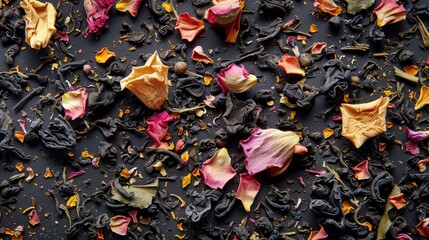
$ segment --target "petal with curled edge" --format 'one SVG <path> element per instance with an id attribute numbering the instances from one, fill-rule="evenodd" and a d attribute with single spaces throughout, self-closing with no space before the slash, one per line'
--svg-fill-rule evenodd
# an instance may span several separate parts
<path id="1" fill-rule="evenodd" d="M 40 223 L 40 219 L 39 218 L 36 210 L 34 209 L 29 213 L 28 218 L 29 216 L 29 223 L 31 226 L 35 226 L 39 224 Z"/>
<path id="2" fill-rule="evenodd" d="M 168 131 L 168 123 L 174 119 L 170 116 L 167 111 L 164 111 L 160 113 L 154 113 L 147 121 L 148 126 L 147 130 L 147 134 L 151 137 L 154 142 L 155 147 L 156 147 L 160 146 L 163 139 L 166 135 Z"/>
<path id="3" fill-rule="evenodd" d="M 69 118 L 69 119 L 73 120 L 77 118 L 83 118 L 86 112 L 86 103 L 88 96 L 88 95 L 85 88 L 81 88 L 75 91 L 70 91 L 66 93 L 62 96 L 61 102 L 65 112 L 65 118 Z"/>
<path id="4" fill-rule="evenodd" d="M 253 204 L 254 200 L 260 189 L 261 184 L 251 175 L 247 173 L 242 173 L 244 174 L 240 174 L 240 180 L 238 189 L 236 194 L 236 198 L 240 200 L 244 206 L 245 210 L 249 212 L 252 204 Z"/>
<path id="5" fill-rule="evenodd" d="M 254 74 L 249 74 L 243 65 L 231 64 L 225 68 L 221 69 L 220 73 L 217 75 L 216 80 L 224 93 L 232 92 L 233 93 L 241 93 L 246 91 L 254 87 L 257 83 L 257 78 Z"/>
<path id="6" fill-rule="evenodd" d="M 214 189 L 222 189 L 228 181 L 232 179 L 236 175 L 236 171 L 234 169 L 231 165 L 231 159 L 226 148 L 222 148 L 215 153 L 213 157 L 204 162 L 201 169 L 205 184 Z"/>
<path id="7" fill-rule="evenodd" d="M 103 64 L 107 62 L 111 59 L 115 57 L 117 57 L 116 56 L 115 52 L 113 52 L 109 51 L 106 47 L 103 47 L 101 50 L 96 53 L 95 58 L 97 63 L 99 63 Z"/>
<path id="8" fill-rule="evenodd" d="M 327 43 L 325 42 L 319 42 L 315 43 L 313 47 L 311 49 L 311 54 L 321 54 L 323 50 L 327 45 Z"/>
<path id="9" fill-rule="evenodd" d="M 185 13 L 180 14 L 176 23 L 175 28 L 179 30 L 181 37 L 182 40 L 186 40 L 190 42 L 192 42 L 199 33 L 203 30 L 204 30 L 204 22 L 194 17 L 191 17 L 187 12 L 183 12 Z"/>
<path id="10" fill-rule="evenodd" d="M 425 105 L 429 104 L 429 87 L 422 85 L 424 86 L 421 86 L 419 97 L 415 105 L 414 109 L 417 110 L 418 110 L 425 106 Z"/>
<path id="11" fill-rule="evenodd" d="M 428 229 L 429 222 L 429 218 L 424 218 L 426 219 L 421 220 L 417 226 L 416 227 L 417 230 L 421 236 L 429 237 L 429 227 Z"/>
<path id="12" fill-rule="evenodd" d="M 118 215 L 111 218 L 110 221 L 109 225 L 111 230 L 115 233 L 122 236 L 125 236 L 127 233 L 128 224 L 130 223 L 131 219 L 132 218 L 128 217 L 122 215 Z"/>
<path id="13" fill-rule="evenodd" d="M 336 16 L 342 13 L 342 9 L 340 6 L 336 5 L 334 1 L 332 0 L 315 0 L 313 4 L 313 6 L 320 10 L 321 11 L 328 14 L 332 16 Z"/>
<path id="14" fill-rule="evenodd" d="M 193 61 L 202 62 L 206 64 L 213 64 L 213 60 L 205 54 L 203 48 L 201 46 L 196 46 L 193 50 L 192 52 L 192 56 L 191 57 Z"/>
<path id="15" fill-rule="evenodd" d="M 419 142 L 425 139 L 429 138 L 429 131 L 416 131 L 412 130 L 407 127 L 406 130 L 406 131 L 408 138 L 415 142 Z"/>
<path id="16" fill-rule="evenodd" d="M 319 230 L 311 231 L 310 235 L 308 239 L 309 240 L 326 240 L 328 239 L 328 235 L 325 231 L 322 225 L 319 224 L 320 228 Z"/>
<path id="17" fill-rule="evenodd" d="M 142 1 L 143 0 L 119 0 L 121 1 L 117 2 L 115 6 L 118 11 L 124 12 L 128 12 L 132 15 L 130 16 L 136 17 L 138 13 L 139 8 Z"/>
<path id="18" fill-rule="evenodd" d="M 398 4 L 395 0 L 382 0 L 380 4 L 375 8 L 373 12 L 376 14 L 377 18 L 377 27 L 381 27 L 385 25 L 391 24 L 402 21 L 406 19 L 406 11 L 402 4 Z"/>
<path id="19" fill-rule="evenodd" d="M 283 57 L 279 60 L 278 65 L 279 67 L 289 75 L 298 75 L 303 77 L 306 75 L 305 74 L 304 70 L 302 70 L 298 60 L 297 57 L 293 56 L 288 55 L 290 54 L 286 54 L 282 56 Z"/>
<path id="20" fill-rule="evenodd" d="M 371 176 L 371 175 L 368 168 L 369 162 L 370 161 L 366 160 L 358 164 L 353 168 L 354 172 L 354 177 L 358 180 L 365 180 L 370 178 Z"/>

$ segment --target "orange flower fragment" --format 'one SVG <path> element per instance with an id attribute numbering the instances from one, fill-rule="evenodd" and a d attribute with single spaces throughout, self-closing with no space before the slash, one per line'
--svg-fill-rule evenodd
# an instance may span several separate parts
<path id="1" fill-rule="evenodd" d="M 316 24 L 311 24 L 309 28 L 309 32 L 311 33 L 315 33 L 318 32 L 318 29 Z"/>
<path id="2" fill-rule="evenodd" d="M 205 54 L 203 48 L 201 46 L 197 46 L 193 49 L 192 53 L 192 57 L 191 57 L 193 61 L 202 62 L 206 64 L 213 64 L 213 60 Z"/>
<path id="3" fill-rule="evenodd" d="M 181 39 L 184 40 L 188 40 L 186 41 L 192 42 L 195 38 L 204 28 L 204 22 L 193 17 L 191 17 L 186 11 L 178 16 L 177 23 L 176 21 L 175 29 L 178 29 L 181 35 Z"/>
<path id="4" fill-rule="evenodd" d="M 402 208 L 406 205 L 406 201 L 403 193 L 400 193 L 400 194 L 393 196 L 389 196 L 389 200 L 392 205 L 398 210 Z"/>
<path id="5" fill-rule="evenodd" d="M 311 54 L 321 54 L 323 50 L 327 45 L 327 43 L 325 42 L 317 42 L 311 49 Z"/>
<path id="6" fill-rule="evenodd" d="M 22 143 L 24 142 L 25 134 L 25 132 L 21 131 L 15 131 L 15 138 Z"/>
<path id="7" fill-rule="evenodd" d="M 321 11 L 328 14 L 332 16 L 336 16 L 342 13 L 342 9 L 340 6 L 336 5 L 334 1 L 332 0 L 315 0 L 313 4 L 313 6 L 320 10 Z"/>
<path id="8" fill-rule="evenodd" d="M 192 173 L 191 173 L 187 174 L 187 175 L 183 177 L 182 182 L 182 187 L 183 189 L 187 187 L 191 182 Z"/>
<path id="9" fill-rule="evenodd" d="M 406 73 L 411 75 L 416 76 L 419 71 L 419 70 L 418 66 L 414 65 L 409 65 L 411 66 L 406 66 L 403 68 Z"/>
<path id="10" fill-rule="evenodd" d="M 382 0 L 380 4 L 375 8 L 373 12 L 376 14 L 377 18 L 377 27 L 381 27 L 385 25 L 391 24 L 402 21 L 406 19 L 406 11 L 402 4 L 398 4 L 396 0 Z"/>
<path id="11" fill-rule="evenodd" d="M 298 60 L 297 57 L 288 55 L 289 54 L 286 54 L 282 56 L 278 63 L 279 67 L 289 75 L 296 75 L 304 77 L 305 76 L 305 72 L 301 68 Z"/>
<path id="12" fill-rule="evenodd" d="M 342 202 L 342 211 L 345 215 L 349 213 L 353 210 L 355 209 L 351 206 L 349 201 L 346 200 Z"/>
<path id="13" fill-rule="evenodd" d="M 105 47 L 96 53 L 95 58 L 97 63 L 99 63 L 103 64 L 107 62 L 112 58 L 116 57 L 116 55 L 115 53 L 110 51 Z"/>
<path id="14" fill-rule="evenodd" d="M 119 2 L 117 2 L 115 6 L 118 11 L 124 12 L 128 12 L 132 15 L 130 16 L 136 17 L 138 13 L 139 8 L 142 1 L 143 0 L 119 0 Z"/>
<path id="15" fill-rule="evenodd" d="M 49 168 L 51 167 L 46 167 L 45 173 L 44 176 L 45 179 L 53 177 L 53 173 L 51 169 Z"/>
<path id="16" fill-rule="evenodd" d="M 328 239 L 328 235 L 324 230 L 323 226 L 319 224 L 320 228 L 320 229 L 315 231 L 311 231 L 309 238 L 306 240 L 326 240 Z"/>
<path id="17" fill-rule="evenodd" d="M 342 104 L 340 108 L 342 116 L 342 136 L 350 140 L 354 145 L 357 148 L 361 147 L 365 142 L 365 141 L 382 133 L 386 132 L 386 119 L 387 105 L 389 101 L 389 97 L 383 97 L 378 99 L 371 102 L 358 104 Z"/>
<path id="18" fill-rule="evenodd" d="M 330 137 L 334 134 L 334 130 L 330 128 L 325 128 L 323 131 L 323 135 L 325 139 L 329 138 Z"/>
<path id="19" fill-rule="evenodd" d="M 417 165 L 419 169 L 420 172 L 424 172 L 426 170 L 426 166 L 429 162 L 429 158 L 425 158 L 427 159 L 422 159 L 418 161 Z"/>
<path id="20" fill-rule="evenodd" d="M 353 168 L 354 172 L 354 177 L 359 180 L 365 180 L 370 178 L 371 176 L 371 175 L 368 168 L 369 164 L 369 162 L 370 161 L 366 160 L 360 163 Z"/>
<path id="21" fill-rule="evenodd" d="M 15 167 L 19 172 L 22 172 L 24 169 L 24 164 L 23 166 L 22 162 L 18 162 Z"/>

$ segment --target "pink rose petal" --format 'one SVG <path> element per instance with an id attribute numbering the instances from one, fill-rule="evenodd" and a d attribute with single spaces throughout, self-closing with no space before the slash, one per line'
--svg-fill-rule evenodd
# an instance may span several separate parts
<path id="1" fill-rule="evenodd" d="M 204 178 L 204 183 L 210 187 L 214 189 L 218 188 L 221 189 L 224 187 L 227 182 L 235 176 L 236 172 L 231 165 L 231 159 L 226 148 L 222 148 L 216 152 L 214 156 L 203 163 L 201 170 Z"/>
<path id="2" fill-rule="evenodd" d="M 365 180 L 370 178 L 371 176 L 371 175 L 368 168 L 369 162 L 370 161 L 366 160 L 361 162 L 353 168 L 354 172 L 354 175 L 356 179 L 361 180 Z"/>
<path id="3" fill-rule="evenodd" d="M 131 218 L 121 215 L 119 215 L 112 217 L 109 224 L 111 231 L 119 235 L 125 236 L 127 233 L 128 224 L 130 223 L 131 219 Z"/>
<path id="4" fill-rule="evenodd" d="M 259 191 L 261 186 L 254 177 L 247 173 L 243 173 L 245 174 L 240 174 L 240 180 L 238 189 L 235 197 L 241 201 L 246 211 L 250 211 L 250 208 L 253 203 L 255 198 Z"/>
<path id="5" fill-rule="evenodd" d="M 29 214 L 28 216 L 29 218 L 29 224 L 32 226 L 34 226 L 40 223 L 40 220 L 36 211 L 36 210 L 33 209 Z"/>
<path id="6" fill-rule="evenodd" d="M 419 144 L 411 140 L 410 140 L 405 143 L 405 145 L 406 151 L 410 152 L 412 155 L 416 155 L 420 153 L 418 145 Z"/>
<path id="7" fill-rule="evenodd" d="M 69 118 L 73 120 L 79 117 L 79 118 L 83 118 L 86 112 L 86 101 L 88 97 L 88 95 L 85 88 L 81 88 L 75 91 L 70 91 L 64 94 L 62 97 L 61 101 L 65 111 L 65 118 Z"/>
<path id="8" fill-rule="evenodd" d="M 71 171 L 68 177 L 69 180 L 76 177 L 80 176 L 86 173 L 86 171 L 82 169 L 82 170 L 75 172 L 77 171 Z"/>
<path id="9" fill-rule="evenodd" d="M 69 37 L 66 32 L 58 31 L 57 30 L 58 37 L 59 35 L 60 40 L 66 43 L 70 42 L 69 41 Z"/>
<path id="10" fill-rule="evenodd" d="M 147 121 L 148 126 L 147 130 L 147 134 L 151 137 L 154 142 L 154 147 L 159 147 L 161 144 L 163 139 L 166 135 L 168 131 L 168 123 L 174 119 L 170 116 L 167 111 L 164 111 L 160 113 L 154 113 Z"/>
<path id="11" fill-rule="evenodd" d="M 407 135 L 411 140 L 415 142 L 419 142 L 425 139 L 429 138 L 429 131 L 414 131 L 410 129 L 407 126 L 406 131 Z"/>
<path id="12" fill-rule="evenodd" d="M 197 46 L 193 49 L 192 54 L 192 60 L 199 62 L 202 62 L 206 64 L 213 64 L 213 60 L 205 54 L 203 48 L 201 46 Z"/>
<path id="13" fill-rule="evenodd" d="M 243 65 L 231 64 L 225 68 L 221 69 L 220 73 L 217 75 L 216 80 L 222 90 L 222 92 L 226 93 L 230 92 L 235 93 L 241 93 L 246 91 L 253 87 L 257 83 L 257 79 L 255 75 L 249 74 Z"/>
<path id="14" fill-rule="evenodd" d="M 21 119 L 19 119 L 17 120 L 22 131 L 23 132 L 26 134 L 27 133 L 26 128 L 26 121 Z"/>
<path id="15" fill-rule="evenodd" d="M 110 9 L 114 4 L 114 0 L 84 0 L 84 6 L 87 17 L 87 21 L 89 29 L 89 32 L 92 33 L 99 34 L 103 28 L 108 28 L 109 11 Z"/>
<path id="16" fill-rule="evenodd" d="M 377 24 L 380 28 L 381 27 L 385 25 L 392 24 L 406 19 L 406 11 L 402 4 L 398 5 L 397 1 L 395 0 L 382 0 L 380 4 L 374 9 L 373 13 L 375 13 L 377 17 Z"/>

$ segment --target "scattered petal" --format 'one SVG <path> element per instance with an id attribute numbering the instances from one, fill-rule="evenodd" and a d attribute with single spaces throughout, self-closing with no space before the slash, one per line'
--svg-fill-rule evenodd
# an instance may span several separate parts
<path id="1" fill-rule="evenodd" d="M 382 0 L 380 4 L 375 8 L 373 12 L 376 14 L 377 18 L 377 27 L 381 27 L 385 25 L 391 24 L 402 21 L 406 19 L 406 11 L 402 4 L 398 4 L 395 0 Z"/>
<path id="2" fill-rule="evenodd" d="M 408 138 L 415 142 L 419 142 L 428 138 L 429 138 L 429 131 L 414 131 L 410 129 L 407 126 L 406 131 Z"/>
<path id="3" fill-rule="evenodd" d="M 221 70 L 217 76 L 216 80 L 224 93 L 232 92 L 233 93 L 241 93 L 246 91 L 250 89 L 256 85 L 257 81 L 257 77 L 253 74 L 249 74 L 243 65 L 237 66 L 236 64 L 232 64 L 227 67 Z"/>
<path id="4" fill-rule="evenodd" d="M 406 199 L 405 201 L 404 195 L 405 194 L 401 193 L 400 194 L 392 196 L 388 196 L 390 197 L 388 198 L 391 204 L 398 210 L 402 209 L 406 204 Z"/>
<path id="5" fill-rule="evenodd" d="M 304 70 L 302 70 L 298 60 L 297 57 L 288 55 L 289 54 L 284 54 L 280 60 L 279 59 L 278 65 L 282 70 L 286 72 L 286 74 L 302 76 L 303 78 L 305 75 L 305 74 Z"/>
<path id="6" fill-rule="evenodd" d="M 82 175 L 86 173 L 86 171 L 82 169 L 83 170 L 76 171 L 78 172 L 74 171 L 71 171 L 68 177 L 69 180 Z"/>
<path id="7" fill-rule="evenodd" d="M 132 15 L 130 16 L 136 17 L 138 13 L 140 5 L 142 1 L 143 0 L 119 0 L 119 2 L 117 2 L 115 6 L 118 11 L 123 12 L 128 12 Z"/>
<path id="8" fill-rule="evenodd" d="M 76 194 L 75 194 L 70 197 L 69 198 L 67 201 L 66 206 L 69 210 L 70 209 L 76 206 L 78 202 L 79 198 L 80 197 Z"/>
<path id="9" fill-rule="evenodd" d="M 95 58 L 97 63 L 99 63 L 103 64 L 107 62 L 112 58 L 116 57 L 116 56 L 115 52 L 112 52 L 110 51 L 105 47 L 96 53 Z"/>
<path id="10" fill-rule="evenodd" d="M 15 135 L 14 135 L 16 139 L 22 143 L 24 143 L 25 135 L 26 134 L 22 131 L 15 131 Z"/>
<path id="11" fill-rule="evenodd" d="M 147 121 L 148 126 L 147 130 L 147 134 L 151 137 L 154 142 L 154 147 L 158 147 L 160 146 L 162 141 L 166 135 L 168 131 L 168 123 L 174 119 L 170 116 L 167 111 L 164 111 L 160 113 L 154 113 Z"/>
<path id="12" fill-rule="evenodd" d="M 34 179 L 35 175 L 34 171 L 31 167 L 27 167 L 26 170 L 28 173 L 28 175 L 26 179 L 26 182 L 30 182 Z"/>
<path id="13" fill-rule="evenodd" d="M 28 218 L 29 216 L 29 223 L 31 226 L 35 226 L 39 224 L 40 222 L 40 220 L 37 213 L 35 209 L 34 209 L 29 213 Z"/>
<path id="14" fill-rule="evenodd" d="M 48 2 L 43 3 L 39 1 L 33 0 L 21 0 L 20 5 L 25 12 L 24 20 L 25 22 L 25 42 L 29 45 L 34 49 L 39 50 L 47 46 L 51 38 L 57 31 L 55 27 L 56 17 L 57 13 L 52 3 Z"/>
<path id="15" fill-rule="evenodd" d="M 417 165 L 419 169 L 420 172 L 424 172 L 426 170 L 426 166 L 429 162 L 429 158 L 425 158 L 427 159 L 422 159 L 418 161 Z"/>
<path id="16" fill-rule="evenodd" d="M 309 30 L 310 33 L 317 33 L 318 31 L 318 29 L 316 24 L 311 24 Z"/>
<path id="17" fill-rule="evenodd" d="M 138 210 L 130 210 L 132 211 L 128 211 L 129 216 L 130 215 L 133 222 L 133 223 L 137 224 L 138 222 L 137 216 L 138 212 Z"/>
<path id="18" fill-rule="evenodd" d="M 75 120 L 77 118 L 83 118 L 86 112 L 86 103 L 88 96 L 88 95 L 85 88 L 81 88 L 75 91 L 70 91 L 64 94 L 63 95 L 61 101 L 63 107 L 65 112 L 65 116 L 63 116 L 67 119 Z"/>
<path id="19" fill-rule="evenodd" d="M 108 28 L 109 11 L 111 7 L 113 7 L 114 3 L 114 0 L 84 0 L 84 6 L 87 17 L 86 19 L 88 23 L 89 31 L 91 33 L 99 34 L 103 28 Z"/>
<path id="20" fill-rule="evenodd" d="M 353 210 L 355 209 L 351 206 L 349 201 L 345 200 L 342 203 L 342 212 L 346 215 L 352 211 Z"/>
<path id="21" fill-rule="evenodd" d="M 411 140 L 410 140 L 405 143 L 405 145 L 406 151 L 410 152 L 412 155 L 416 155 L 420 153 L 419 146 L 418 148 L 418 143 L 415 142 Z"/>
<path id="22" fill-rule="evenodd" d="M 24 169 L 24 164 L 23 166 L 22 162 L 18 162 L 15 167 L 19 172 L 22 172 Z"/>
<path id="23" fill-rule="evenodd" d="M 327 139 L 332 136 L 335 132 L 333 129 L 329 128 L 325 128 L 323 131 L 323 135 L 325 139 Z"/>
<path id="24" fill-rule="evenodd" d="M 311 231 L 310 235 L 308 239 L 309 240 L 326 240 L 328 239 L 328 235 L 324 230 L 323 226 L 320 223 L 319 225 L 320 229 L 315 231 Z"/>
<path id="25" fill-rule="evenodd" d="M 45 179 L 53 177 L 53 173 L 51 169 L 49 168 L 51 167 L 46 167 L 45 173 L 44 176 Z"/>
<path id="26" fill-rule="evenodd" d="M 188 40 L 186 41 L 192 42 L 199 33 L 203 30 L 204 30 L 204 22 L 194 17 L 191 17 L 186 11 L 178 16 L 177 23 L 176 21 L 175 29 L 178 29 L 181 35 L 181 39 L 184 40 Z"/>
<path id="27" fill-rule="evenodd" d="M 383 97 L 371 102 L 358 104 L 341 104 L 340 108 L 342 116 L 342 136 L 350 140 L 354 145 L 357 148 L 361 147 L 367 139 L 374 137 L 386 131 L 386 119 L 387 105 L 389 101 L 389 97 Z"/>
<path id="28" fill-rule="evenodd" d="M 202 62 L 206 64 L 213 64 L 213 60 L 205 54 L 203 48 L 201 46 L 197 46 L 193 49 L 192 54 L 192 60 L 199 62 Z"/>
<path id="29" fill-rule="evenodd" d="M 325 42 L 317 42 L 311 49 L 311 54 L 321 54 L 323 50 L 327 45 L 327 43 Z"/>
<path id="30" fill-rule="evenodd" d="M 365 180 L 370 178 L 371 176 L 371 175 L 368 168 L 369 164 L 369 161 L 367 160 L 361 162 L 353 168 L 354 172 L 354 177 L 359 180 Z"/>
<path id="31" fill-rule="evenodd" d="M 214 189 L 218 188 L 222 190 L 226 183 L 236 175 L 236 171 L 234 169 L 231 165 L 231 159 L 226 148 L 222 148 L 215 153 L 213 157 L 205 161 L 202 166 L 201 171 L 204 178 L 204 183 L 210 187 Z"/>
<path id="32" fill-rule="evenodd" d="M 182 187 L 183 189 L 187 187 L 191 182 L 192 178 L 192 173 L 191 173 L 187 174 L 187 175 L 183 177 L 182 182 Z"/>
<path id="33" fill-rule="evenodd" d="M 128 224 L 130 223 L 131 219 L 131 218 L 121 215 L 116 215 L 118 216 L 111 217 L 109 225 L 111 230 L 115 233 L 122 236 L 125 236 L 127 233 Z"/>
<path id="34" fill-rule="evenodd" d="M 429 222 L 429 218 L 424 218 L 426 219 L 421 220 L 417 226 L 416 227 L 416 228 L 420 235 L 425 237 L 429 237 L 429 227 L 428 229 Z"/>
<path id="35" fill-rule="evenodd" d="M 237 199 L 241 200 L 242 203 L 245 209 L 245 210 L 249 212 L 255 198 L 259 191 L 261 186 L 253 176 L 247 173 L 242 173 L 244 174 L 240 174 L 240 180 L 236 195 Z"/>
<path id="36" fill-rule="evenodd" d="M 336 16 L 340 14 L 341 14 L 342 10 L 340 6 L 336 5 L 334 1 L 332 0 L 315 0 L 313 4 L 313 6 L 319 9 L 319 10 L 332 16 Z"/>
<path id="37" fill-rule="evenodd" d="M 155 51 L 152 55 L 146 62 L 144 66 L 137 67 L 133 67 L 131 73 L 120 81 L 121 90 L 128 89 L 132 92 L 149 108 L 155 110 L 160 110 L 165 101 L 168 99 L 168 67 L 162 63 L 157 51 Z"/>
<path id="38" fill-rule="evenodd" d="M 419 97 L 415 105 L 414 109 L 417 110 L 421 109 L 423 107 L 428 104 L 429 104 L 429 87 L 422 85 L 420 91 Z"/>
<path id="39" fill-rule="evenodd" d="M 244 8 L 245 4 L 245 0 L 217 0 L 213 2 L 214 6 L 211 7 L 207 12 L 205 17 L 208 21 L 210 23 L 215 27 L 222 27 L 225 29 L 226 37 L 226 42 L 231 43 L 235 43 L 240 29 L 240 23 L 242 12 L 243 7 Z"/>
<path id="40" fill-rule="evenodd" d="M 414 65 L 409 65 L 411 66 L 406 66 L 403 68 L 406 73 L 412 75 L 412 76 L 416 76 L 419 71 L 419 70 L 418 66 Z"/>
<path id="41" fill-rule="evenodd" d="M 395 238 L 397 240 L 413 240 L 408 234 L 402 233 L 400 233 L 396 235 Z"/>
<path id="42" fill-rule="evenodd" d="M 69 41 L 69 37 L 66 32 L 58 31 L 57 30 L 57 34 L 61 41 L 66 42 L 64 43 L 68 43 Z"/>

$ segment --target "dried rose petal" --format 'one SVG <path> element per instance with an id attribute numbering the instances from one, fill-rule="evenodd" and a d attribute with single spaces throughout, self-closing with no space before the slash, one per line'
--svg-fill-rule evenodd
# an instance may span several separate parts
<path id="1" fill-rule="evenodd" d="M 149 108 L 155 110 L 160 110 L 165 101 L 168 99 L 168 66 L 164 65 L 161 60 L 156 50 L 152 55 L 146 62 L 144 66 L 137 67 L 133 67 L 131 73 L 120 81 L 121 90 L 128 89 L 134 94 Z"/>
<path id="2" fill-rule="evenodd" d="M 247 139 L 239 142 L 242 147 L 246 156 L 244 163 L 249 174 L 253 175 L 270 168 L 279 168 L 288 167 L 290 163 L 295 150 L 295 145 L 297 145 L 299 141 L 299 137 L 295 133 L 288 131 L 283 131 L 276 129 L 265 129 L 255 128 L 251 133 L 252 135 Z"/>
<path id="3" fill-rule="evenodd" d="M 368 168 L 369 164 L 369 162 L 370 161 L 366 160 L 360 163 L 353 168 L 354 172 L 354 177 L 359 180 L 365 180 L 370 178 L 371 176 L 371 175 Z"/>
<path id="4" fill-rule="evenodd" d="M 247 173 L 242 173 L 244 174 L 240 174 L 240 180 L 236 195 L 237 199 L 241 200 L 242 203 L 246 211 L 250 211 L 250 208 L 253 203 L 254 200 L 260 189 L 260 185 L 254 177 Z"/>
<path id="5" fill-rule="evenodd" d="M 48 2 L 42 2 L 34 0 L 21 0 L 20 5 L 25 12 L 25 16 L 23 17 L 25 22 L 25 39 L 26 43 L 30 45 L 34 49 L 39 50 L 47 46 L 51 38 L 57 31 L 55 27 L 56 17 L 57 13 L 52 3 Z"/>
<path id="6" fill-rule="evenodd" d="M 330 0 L 315 0 L 313 4 L 313 6 L 319 9 L 319 10 L 332 16 L 336 16 L 342 13 L 342 9 L 340 6 L 336 5 L 334 1 Z"/>
<path id="7" fill-rule="evenodd" d="M 29 214 L 28 216 L 29 218 L 29 223 L 31 226 L 35 226 L 39 224 L 40 222 L 40 220 L 36 211 L 36 210 L 33 209 Z"/>
<path id="8" fill-rule="evenodd" d="M 61 102 L 65 112 L 65 119 L 69 118 L 73 120 L 77 118 L 81 118 L 85 115 L 86 111 L 86 101 L 88 97 L 88 95 L 85 88 L 81 88 L 75 91 L 70 91 L 66 93 L 62 96 Z"/>
<path id="9" fill-rule="evenodd" d="M 414 131 L 410 129 L 407 126 L 406 131 L 408 138 L 415 142 L 419 142 L 425 139 L 429 138 L 429 131 Z"/>
<path id="10" fill-rule="evenodd" d="M 76 177 L 80 176 L 86 173 L 86 171 L 82 169 L 76 172 L 77 171 L 71 171 L 68 177 L 69 180 Z"/>
<path id="11" fill-rule="evenodd" d="M 425 237 L 429 237 L 429 230 L 428 226 L 429 222 L 429 218 L 424 218 L 426 219 L 421 220 L 417 226 L 416 227 L 416 228 L 420 235 Z"/>
<path id="12" fill-rule="evenodd" d="M 403 193 L 400 193 L 400 194 L 393 196 L 389 196 L 389 198 L 388 198 L 391 204 L 398 210 L 402 208 L 406 205 L 406 201 Z"/>
<path id="13" fill-rule="evenodd" d="M 132 218 L 128 217 L 122 215 L 119 215 L 112 217 L 109 224 L 111 231 L 119 235 L 125 236 L 127 233 L 128 224 L 130 223 L 131 219 Z"/>
<path id="14" fill-rule="evenodd" d="M 224 93 L 232 92 L 233 93 L 241 93 L 246 91 L 256 85 L 257 81 L 257 77 L 253 74 L 249 74 L 243 65 L 238 66 L 235 64 L 230 64 L 229 66 L 221 70 L 217 76 L 216 80 Z"/>
<path id="15" fill-rule="evenodd" d="M 400 233 L 396 235 L 395 238 L 397 240 L 413 240 L 408 234 L 402 233 Z"/>
<path id="16" fill-rule="evenodd" d="M 218 188 L 222 190 L 226 183 L 235 176 L 236 172 L 231 165 L 231 159 L 226 148 L 221 148 L 223 149 L 218 150 L 213 157 L 205 161 L 202 166 L 201 171 L 204 178 L 204 183 L 210 187 L 214 189 Z"/>
<path id="17" fill-rule="evenodd" d="M 137 214 L 138 214 L 138 210 L 130 210 L 132 211 L 128 211 L 128 214 L 131 216 L 133 223 L 138 223 Z"/>
<path id="18" fill-rule="evenodd" d="M 115 6 L 118 11 L 123 12 L 128 12 L 132 15 L 130 16 L 136 17 L 138 13 L 139 8 L 142 1 L 143 0 L 119 0 L 119 2 L 117 2 Z"/>
<path id="19" fill-rule="evenodd" d="M 115 52 L 113 52 L 109 51 L 106 47 L 103 47 L 101 50 L 96 53 L 95 58 L 97 63 L 99 63 L 103 64 L 107 62 L 112 58 L 116 57 L 116 56 Z"/>
<path id="20" fill-rule="evenodd" d="M 151 137 L 154 142 L 154 147 L 158 147 L 160 146 L 163 139 L 166 135 L 168 131 L 168 123 L 173 120 L 173 116 L 172 118 L 166 111 L 164 111 L 160 113 L 154 113 L 147 121 L 148 126 L 147 130 L 147 134 Z"/>
<path id="21" fill-rule="evenodd" d="M 58 31 L 57 30 L 57 34 L 61 41 L 66 42 L 64 43 L 68 43 L 69 41 L 69 37 L 66 32 Z"/>
<path id="22" fill-rule="evenodd" d="M 191 55 L 192 60 L 199 62 L 202 62 L 206 64 L 213 64 L 213 60 L 205 54 L 203 48 L 201 46 L 197 46 L 193 49 L 192 53 L 192 57 Z"/>
<path id="23" fill-rule="evenodd" d="M 405 73 L 406 72 L 408 74 L 415 76 L 419 71 L 419 67 L 415 65 L 409 65 L 411 66 L 407 66 L 403 67 Z"/>
<path id="24" fill-rule="evenodd" d="M 357 148 L 361 147 L 367 139 L 374 137 L 386 131 L 386 119 L 387 105 L 389 101 L 389 97 L 383 97 L 371 102 L 364 103 L 360 104 L 341 104 L 340 108 L 342 116 L 342 136 L 350 140 L 355 146 Z"/>
<path id="25" fill-rule="evenodd" d="M 302 76 L 303 78 L 305 75 L 305 74 L 304 70 L 302 70 L 298 60 L 297 57 L 288 55 L 289 54 L 286 54 L 282 56 L 283 57 L 279 60 L 278 64 L 281 69 L 286 72 L 286 74 Z"/>
<path id="26" fill-rule="evenodd" d="M 190 42 L 192 42 L 199 33 L 203 30 L 204 30 L 204 22 L 193 17 L 191 17 L 186 11 L 178 16 L 177 23 L 176 21 L 175 29 L 178 29 L 180 33 L 181 37 L 182 40 L 186 40 Z"/>
<path id="27" fill-rule="evenodd" d="M 324 230 L 323 226 L 320 223 L 319 225 L 320 229 L 315 231 L 311 231 L 310 235 L 308 239 L 309 240 L 324 240 L 328 239 L 328 235 Z"/>
<path id="28" fill-rule="evenodd" d="M 311 49 L 311 54 L 321 54 L 323 49 L 327 46 L 327 43 L 325 42 L 319 42 L 315 43 L 313 47 Z"/>
<path id="29" fill-rule="evenodd" d="M 414 109 L 417 110 L 421 109 L 423 107 L 428 104 L 429 104 L 429 87 L 422 85 L 420 90 L 420 94 L 418 99 L 415 105 Z"/>
<path id="30" fill-rule="evenodd" d="M 426 170 L 426 166 L 429 162 L 429 158 L 425 158 L 427 159 L 422 159 L 418 161 L 417 165 L 419 169 L 420 172 L 424 172 Z"/>
<path id="31" fill-rule="evenodd" d="M 418 145 L 419 144 L 411 140 L 410 140 L 405 143 L 405 145 L 406 151 L 410 152 L 412 155 L 416 155 L 420 153 Z"/>
<path id="32" fill-rule="evenodd" d="M 84 6 L 87 17 L 87 19 L 86 17 L 88 24 L 90 34 L 91 33 L 99 34 L 103 28 L 108 28 L 109 11 L 110 9 L 114 4 L 114 0 L 84 0 Z"/>
<path id="33" fill-rule="evenodd" d="M 240 23 L 242 12 L 243 7 L 244 8 L 245 4 L 245 0 L 215 0 L 212 7 L 208 10 L 205 17 L 208 21 L 214 27 L 222 27 L 225 29 L 226 37 L 226 42 L 231 43 L 235 43 L 240 29 Z"/>
<path id="34" fill-rule="evenodd" d="M 398 5 L 398 3 L 394 0 L 382 0 L 380 4 L 375 8 L 373 12 L 376 14 L 377 18 L 377 24 L 380 28 L 381 27 L 385 25 L 392 24 L 406 19 L 406 11 L 402 4 Z"/>

